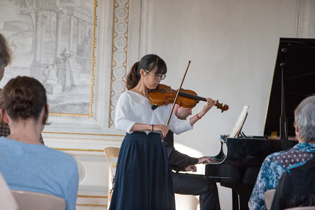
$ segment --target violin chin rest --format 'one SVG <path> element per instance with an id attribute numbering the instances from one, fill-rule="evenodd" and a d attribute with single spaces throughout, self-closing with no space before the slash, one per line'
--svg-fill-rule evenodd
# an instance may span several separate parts
<path id="1" fill-rule="evenodd" d="M 158 105 L 153 105 L 152 104 L 151 109 L 154 110 L 159 107 L 158 106 Z"/>

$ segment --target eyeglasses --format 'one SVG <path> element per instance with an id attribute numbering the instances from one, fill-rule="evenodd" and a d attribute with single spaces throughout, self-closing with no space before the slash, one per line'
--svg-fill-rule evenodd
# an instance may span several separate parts
<path id="1" fill-rule="evenodd" d="M 147 70 L 144 70 L 148 73 L 149 73 L 154 76 L 156 81 L 160 80 L 164 80 L 166 78 L 166 74 L 155 74 Z"/>

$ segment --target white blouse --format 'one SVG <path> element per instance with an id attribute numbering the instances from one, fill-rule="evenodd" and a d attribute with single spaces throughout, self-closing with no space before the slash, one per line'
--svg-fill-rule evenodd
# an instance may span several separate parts
<path id="1" fill-rule="evenodd" d="M 128 133 L 133 133 L 129 131 L 135 123 L 146 124 L 155 124 L 153 125 L 162 124 L 166 125 L 171 109 L 171 104 L 162 106 L 160 106 L 154 110 L 151 109 L 152 105 L 149 101 L 149 99 L 133 91 L 129 90 L 121 94 L 118 101 L 116 106 L 115 117 L 115 125 L 116 129 L 124 131 Z M 172 116 L 168 126 L 174 133 L 179 134 L 193 128 L 190 123 L 190 120 L 188 119 L 184 121 L 180 120 L 172 112 Z M 147 135 L 151 131 L 146 131 L 145 131 Z"/>

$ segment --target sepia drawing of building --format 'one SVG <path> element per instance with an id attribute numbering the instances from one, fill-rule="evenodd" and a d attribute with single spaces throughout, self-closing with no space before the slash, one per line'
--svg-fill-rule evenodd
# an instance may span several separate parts
<path id="1" fill-rule="evenodd" d="M 3 0 L 8 2 L 4 6 L 13 11 L 14 18 L 8 16 L 4 18 L 1 32 L 7 36 L 13 49 L 17 49 L 15 53 L 18 59 L 14 60 L 11 68 L 12 76 L 17 75 L 28 75 L 34 77 L 43 83 L 47 91 L 52 113 L 89 114 L 89 108 L 91 101 L 91 79 L 93 36 L 93 24 L 94 18 L 93 9 L 94 1 L 75 0 Z M 76 97 L 79 93 L 82 97 Z M 75 97 L 75 103 L 72 102 Z"/>

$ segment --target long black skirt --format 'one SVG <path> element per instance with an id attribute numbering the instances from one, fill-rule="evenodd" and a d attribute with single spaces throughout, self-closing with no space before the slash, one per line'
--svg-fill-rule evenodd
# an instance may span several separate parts
<path id="1" fill-rule="evenodd" d="M 122 143 L 118 159 L 114 189 L 110 206 L 110 210 L 171 210 L 175 209 L 175 204 L 173 186 L 170 168 L 166 151 L 161 141 L 160 134 L 156 133 L 145 134 L 144 132 L 134 132 L 126 135 Z"/>

